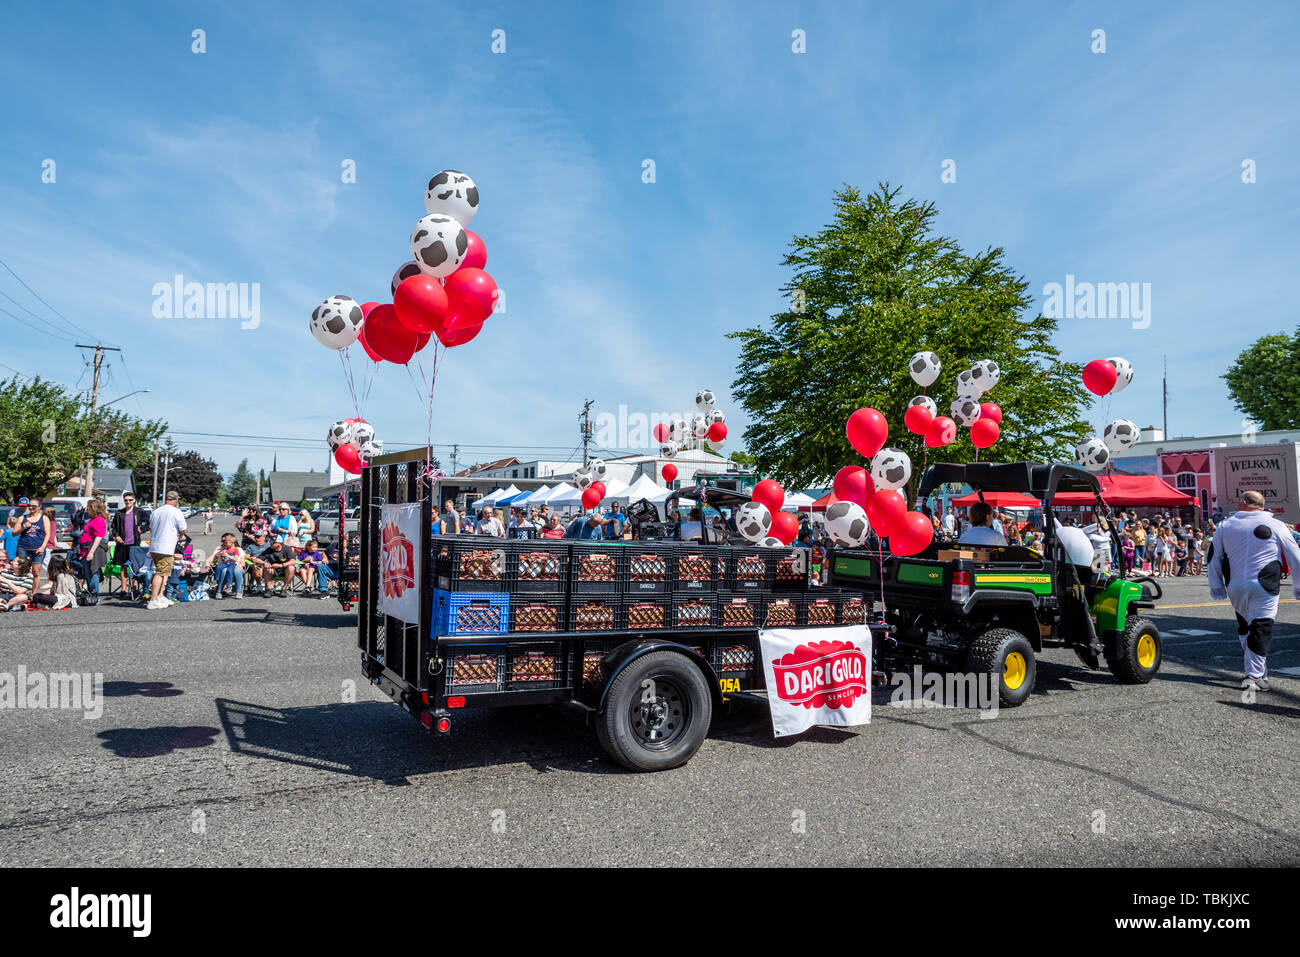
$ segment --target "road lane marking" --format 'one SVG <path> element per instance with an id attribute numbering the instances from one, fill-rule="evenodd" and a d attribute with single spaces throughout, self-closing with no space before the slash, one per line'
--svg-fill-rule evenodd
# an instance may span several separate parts
<path id="1" fill-rule="evenodd" d="M 1178 604 L 1161 604 L 1151 611 L 1156 612 L 1168 609 L 1181 608 L 1216 607 L 1219 606 L 1225 606 L 1230 607 L 1230 602 L 1226 601 L 1216 601 L 1214 602 Z M 1297 603 L 1300 599 L 1279 599 L 1279 603 Z"/>

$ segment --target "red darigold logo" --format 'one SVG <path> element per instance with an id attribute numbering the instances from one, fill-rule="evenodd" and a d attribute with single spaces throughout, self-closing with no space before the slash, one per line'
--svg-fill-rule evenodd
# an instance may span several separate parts
<path id="1" fill-rule="evenodd" d="M 807 708 L 827 707 L 834 708 L 851 708 L 857 697 L 868 692 L 866 656 L 849 641 L 822 641 L 801 645 L 773 662 L 778 696 L 785 702 Z"/>
<path id="2" fill-rule="evenodd" d="M 390 523 L 384 525 L 381 536 L 381 578 L 384 597 L 400 599 L 407 588 L 414 587 L 414 549 L 411 542 L 403 535 L 397 525 Z"/>

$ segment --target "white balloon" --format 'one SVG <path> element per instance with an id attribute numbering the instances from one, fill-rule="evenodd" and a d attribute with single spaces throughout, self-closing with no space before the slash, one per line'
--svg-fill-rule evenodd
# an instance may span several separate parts
<path id="1" fill-rule="evenodd" d="M 477 212 L 479 197 L 476 184 L 468 175 L 456 170 L 443 170 L 433 176 L 430 180 L 426 189 L 425 204 L 427 213 L 437 213 L 450 216 L 466 227 L 471 222 Z"/>
<path id="2" fill-rule="evenodd" d="M 420 218 L 412 229 L 410 247 L 413 258 L 423 273 L 435 278 L 444 278 L 456 270 L 463 263 L 467 250 L 467 238 L 461 223 L 452 217 L 439 213 L 432 213 Z"/>
<path id="3" fill-rule="evenodd" d="M 584 491 L 592 485 L 595 480 L 591 473 L 581 468 L 575 471 L 573 478 L 573 483 L 577 489 Z"/>
<path id="4" fill-rule="evenodd" d="M 937 380 L 941 372 L 941 364 L 937 355 L 929 351 L 921 351 L 914 354 L 909 361 L 909 373 L 915 382 L 923 387 L 927 387 Z"/>
<path id="5" fill-rule="evenodd" d="M 697 392 L 695 402 L 698 410 L 702 413 L 710 412 L 715 406 L 715 397 L 713 392 L 708 389 L 702 389 Z"/>
<path id="6" fill-rule="evenodd" d="M 891 448 L 885 448 L 878 452 L 871 461 L 871 475 L 877 489 L 896 489 L 904 487 L 911 477 L 912 468 L 909 456 L 900 450 Z"/>
<path id="7" fill-rule="evenodd" d="M 1103 432 L 1103 442 L 1113 452 L 1125 451 L 1140 442 L 1140 429 L 1133 421 L 1125 419 L 1117 419 L 1107 424 Z"/>
<path id="8" fill-rule="evenodd" d="M 697 438 L 702 439 L 706 437 L 708 432 L 709 424 L 707 417 L 702 413 L 697 413 L 692 417 L 691 424 L 691 432 Z"/>
<path id="9" fill-rule="evenodd" d="M 327 442 L 332 450 L 336 450 L 341 445 L 350 442 L 351 424 L 344 420 L 337 420 L 331 426 L 327 434 Z"/>
<path id="10" fill-rule="evenodd" d="M 950 405 L 951 416 L 958 425 L 969 427 L 980 418 L 980 401 L 978 397 L 967 395 L 963 395 L 954 400 Z"/>
<path id="11" fill-rule="evenodd" d="M 1133 379 L 1133 369 L 1131 364 L 1128 360 L 1121 357 L 1110 357 L 1105 360 L 1115 368 L 1117 373 L 1116 382 L 1109 395 L 1123 390 Z"/>
<path id="12" fill-rule="evenodd" d="M 380 453 L 378 446 L 373 441 L 369 441 L 358 447 L 358 453 L 362 459 L 368 461 Z"/>
<path id="13" fill-rule="evenodd" d="M 670 426 L 670 441 L 679 445 L 685 442 L 685 441 L 691 433 L 690 423 L 685 419 L 680 417 L 673 420 Z"/>
<path id="14" fill-rule="evenodd" d="M 736 511 L 736 526 L 741 535 L 749 541 L 754 542 L 760 542 L 769 535 L 772 523 L 773 517 L 769 509 L 762 503 L 750 501 L 743 504 Z"/>
<path id="15" fill-rule="evenodd" d="M 938 414 L 938 407 L 934 400 L 927 396 L 923 395 L 917 395 L 909 403 L 909 408 L 913 406 L 924 406 L 930 413 L 932 417 Z"/>
<path id="16" fill-rule="evenodd" d="M 978 397 L 982 394 L 982 390 L 976 381 L 972 370 L 967 369 L 960 373 L 957 377 L 955 391 L 958 396 L 969 396 Z"/>
<path id="17" fill-rule="evenodd" d="M 405 263 L 396 270 L 393 276 L 390 286 L 391 292 L 395 295 L 396 289 L 400 283 L 406 279 L 416 275 L 421 275 L 420 264 L 412 260 Z"/>
<path id="18" fill-rule="evenodd" d="M 677 454 L 678 448 L 677 444 L 674 442 L 666 442 L 661 444 L 660 449 L 660 456 L 671 459 Z"/>
<path id="19" fill-rule="evenodd" d="M 854 547 L 860 546 L 866 542 L 870 533 L 870 524 L 865 510 L 855 502 L 838 501 L 829 506 L 825 514 L 825 529 L 835 543 L 843 546 Z"/>
<path id="20" fill-rule="evenodd" d="M 351 424 L 348 442 L 359 449 L 364 445 L 372 442 L 375 435 L 375 431 L 371 425 L 364 421 L 359 421 Z"/>
<path id="21" fill-rule="evenodd" d="M 997 363 L 992 360 L 984 359 L 973 364 L 970 370 L 972 379 L 979 390 L 979 394 L 982 395 L 994 387 L 1000 379 L 1001 371 Z"/>
<path id="22" fill-rule="evenodd" d="M 340 350 L 354 343 L 360 333 L 364 317 L 360 305 L 348 296 L 331 296 L 313 311 L 310 322 L 310 330 L 319 343 L 331 349 Z"/>
<path id="23" fill-rule="evenodd" d="M 1092 437 L 1078 444 L 1076 448 L 1076 463 L 1082 467 L 1094 472 L 1101 472 L 1110 461 L 1110 451 L 1103 440 L 1096 437 Z"/>
<path id="24" fill-rule="evenodd" d="M 607 471 L 606 463 L 600 458 L 595 458 L 590 461 L 586 467 L 586 471 L 597 481 L 604 481 L 606 477 Z"/>

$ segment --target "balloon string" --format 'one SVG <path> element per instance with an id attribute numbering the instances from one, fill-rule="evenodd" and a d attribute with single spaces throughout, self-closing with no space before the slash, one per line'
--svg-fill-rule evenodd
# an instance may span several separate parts
<path id="1" fill-rule="evenodd" d="M 350 366 L 350 358 L 347 354 L 348 350 L 345 346 L 344 348 L 338 351 L 345 380 L 347 384 L 353 401 L 355 414 L 357 418 L 361 418 L 360 405 L 356 392 L 355 385 Z"/>

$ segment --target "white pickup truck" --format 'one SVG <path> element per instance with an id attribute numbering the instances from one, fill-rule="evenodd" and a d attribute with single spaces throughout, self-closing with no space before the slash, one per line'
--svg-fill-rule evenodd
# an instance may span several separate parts
<path id="1" fill-rule="evenodd" d="M 338 538 L 339 518 L 339 512 L 336 508 L 331 510 L 322 511 L 316 520 L 316 538 L 319 543 L 326 544 L 334 541 Z M 349 528 L 355 529 L 360 512 L 360 506 L 346 510 L 346 518 Z"/>

